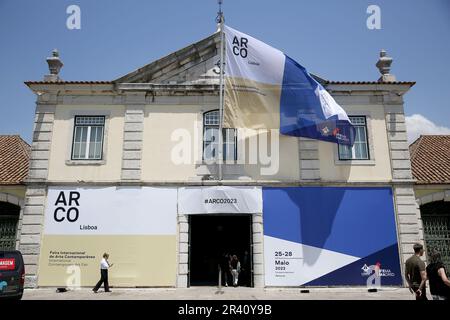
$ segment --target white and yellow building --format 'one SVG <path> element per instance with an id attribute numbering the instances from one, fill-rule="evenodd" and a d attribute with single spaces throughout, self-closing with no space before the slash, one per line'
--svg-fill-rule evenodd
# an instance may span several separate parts
<path id="1" fill-rule="evenodd" d="M 213 35 L 113 81 L 62 81 L 58 75 L 61 64 L 57 54 L 48 59 L 52 72 L 42 81 L 30 81 L 25 83 L 36 95 L 36 113 L 25 205 L 21 218 L 21 234 L 19 247 L 25 258 L 28 287 L 77 285 L 93 287 L 98 277 L 99 261 L 103 252 L 109 252 L 114 266 L 110 272 L 110 285 L 128 287 L 184 287 L 217 283 L 219 260 L 224 253 L 237 254 L 245 267 L 241 284 L 257 287 L 272 286 L 334 286 L 365 285 L 376 264 L 381 264 L 381 285 L 403 285 L 401 272 L 404 260 L 411 254 L 413 242 L 423 242 L 422 229 L 414 194 L 405 123 L 403 96 L 415 83 L 398 81 L 385 70 L 379 81 L 329 81 L 316 77 L 352 118 L 358 132 L 357 142 L 351 150 L 329 143 L 240 128 L 226 130 L 224 147 L 227 163 L 223 165 L 223 180 L 218 181 L 215 154 L 211 149 L 218 128 L 219 82 L 218 58 L 219 36 Z"/>

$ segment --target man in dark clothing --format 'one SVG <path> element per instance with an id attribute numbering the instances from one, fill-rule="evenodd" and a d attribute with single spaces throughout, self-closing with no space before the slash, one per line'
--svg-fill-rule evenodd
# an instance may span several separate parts
<path id="1" fill-rule="evenodd" d="M 450 282 L 446 275 L 446 271 L 445 266 L 442 262 L 440 254 L 435 248 L 430 255 L 430 264 L 426 267 L 426 271 L 429 282 L 430 290 L 433 300 L 450 300 Z"/>
<path id="2" fill-rule="evenodd" d="M 231 279 L 230 266 L 230 258 L 228 253 L 226 253 L 222 255 L 221 259 L 220 264 L 222 275 L 222 281 L 227 288 L 229 279 Z"/>
<path id="3" fill-rule="evenodd" d="M 250 286 L 250 261 L 249 252 L 247 251 L 245 251 L 242 259 L 241 266 L 241 272 L 240 279 L 242 279 L 243 280 L 239 282 L 243 283 L 240 285 L 246 286 Z"/>
<path id="4" fill-rule="evenodd" d="M 419 258 L 424 255 L 423 245 L 416 243 L 418 244 L 414 244 L 414 255 L 405 261 L 405 277 L 409 287 L 410 292 L 415 294 L 417 300 L 427 300 L 426 293 L 426 289 L 425 284 L 427 279 L 425 263 Z"/>

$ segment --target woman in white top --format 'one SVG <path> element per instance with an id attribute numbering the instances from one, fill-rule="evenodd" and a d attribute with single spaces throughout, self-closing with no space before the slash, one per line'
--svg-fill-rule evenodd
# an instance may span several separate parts
<path id="1" fill-rule="evenodd" d="M 240 262 L 235 254 L 234 256 L 233 254 L 232 259 L 230 262 L 231 271 L 233 278 L 233 286 L 236 287 L 238 286 L 238 280 L 239 274 L 241 270 Z"/>
<path id="2" fill-rule="evenodd" d="M 98 290 L 102 284 L 103 283 L 104 284 L 105 292 L 112 292 L 109 290 L 108 275 L 108 270 L 110 266 L 111 268 L 113 264 L 108 263 L 109 254 L 108 253 L 104 253 L 100 264 L 101 278 L 93 289 L 94 293 L 97 293 Z"/>

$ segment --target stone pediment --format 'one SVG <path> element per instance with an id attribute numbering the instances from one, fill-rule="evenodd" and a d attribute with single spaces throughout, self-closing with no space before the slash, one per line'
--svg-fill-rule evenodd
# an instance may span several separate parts
<path id="1" fill-rule="evenodd" d="M 175 85 L 176 84 L 219 84 L 219 71 L 218 66 L 219 62 L 220 40 L 219 33 L 216 32 L 210 36 L 142 67 L 113 81 L 116 83 L 145 83 Z"/>
<path id="2" fill-rule="evenodd" d="M 185 85 L 194 84 L 219 84 L 219 66 L 220 37 L 218 31 L 210 36 L 142 67 L 134 71 L 115 80 L 114 83 L 146 83 L 168 85 L 174 85 L 181 84 Z M 326 80 L 316 75 L 311 74 L 320 84 L 325 84 Z"/>

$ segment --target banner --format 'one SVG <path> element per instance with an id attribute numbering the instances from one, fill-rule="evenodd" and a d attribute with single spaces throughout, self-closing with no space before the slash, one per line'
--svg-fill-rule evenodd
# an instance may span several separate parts
<path id="1" fill-rule="evenodd" d="M 393 202 L 392 188 L 313 187 L 297 187 L 275 188 L 264 187 L 263 192 L 264 214 L 264 245 L 265 285 L 270 286 L 335 286 L 366 285 L 372 276 L 376 265 L 380 272 L 381 285 L 402 285 Z"/>
<path id="2" fill-rule="evenodd" d="M 94 286 L 99 279 L 100 268 L 99 264 L 104 252 L 110 253 L 110 261 L 115 264 L 110 270 L 110 286 L 175 286 L 176 270 L 176 236 L 177 188 L 129 187 L 86 188 L 68 187 L 49 187 L 48 192 L 39 268 L 38 286 Z"/>
<path id="3" fill-rule="evenodd" d="M 176 212 L 176 188 L 129 187 L 86 188 L 50 187 L 48 191 L 44 230 L 44 234 L 76 235 L 164 235 L 177 233 L 174 213 Z"/>
<path id="4" fill-rule="evenodd" d="M 216 187 L 185 187 L 179 189 L 178 200 L 178 210 L 179 214 L 196 214 L 219 213 L 235 214 L 243 213 L 247 214 L 262 213 L 262 196 L 261 187 L 244 187 L 238 186 L 234 187 L 228 186 L 220 186 Z"/>

